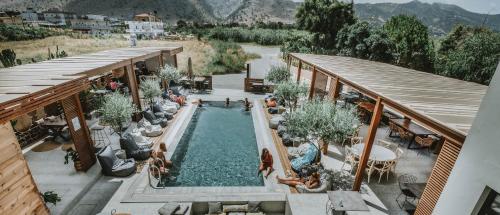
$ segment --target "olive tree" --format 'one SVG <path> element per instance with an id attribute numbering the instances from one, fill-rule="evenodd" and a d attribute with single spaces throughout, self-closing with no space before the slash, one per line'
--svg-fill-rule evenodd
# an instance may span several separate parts
<path id="1" fill-rule="evenodd" d="M 301 96 L 305 96 L 308 90 L 308 88 L 306 85 L 297 83 L 292 81 L 286 81 L 288 82 L 283 82 L 275 86 L 275 91 L 274 93 L 278 100 L 286 103 L 286 105 L 289 109 L 290 113 L 291 112 L 295 109 L 297 101 Z"/>
<path id="2" fill-rule="evenodd" d="M 266 79 L 271 82 L 277 84 L 284 82 L 289 81 L 291 76 L 289 71 L 286 66 L 282 65 L 276 66 L 273 65 L 270 70 L 266 76 Z"/>
<path id="3" fill-rule="evenodd" d="M 325 100 L 313 100 L 305 103 L 298 109 L 295 111 L 286 115 L 286 125 L 287 131 L 294 136 L 312 141 L 313 142 L 318 142 L 318 154 L 320 150 L 319 142 L 324 142 L 323 147 L 327 147 L 327 144 L 334 143 L 341 143 L 349 136 L 354 134 L 360 123 L 355 107 L 348 106 L 344 108 L 336 106 L 333 102 Z"/>
<path id="4" fill-rule="evenodd" d="M 171 81 L 175 82 L 176 84 L 182 77 L 182 76 L 178 70 L 178 69 L 174 67 L 167 64 L 162 68 L 159 70 L 157 75 L 161 80 L 162 78 L 162 84 L 166 90 L 168 88 Z"/>
<path id="5" fill-rule="evenodd" d="M 140 90 L 141 88 L 144 97 L 148 102 L 151 106 L 151 110 L 154 103 L 154 99 L 159 96 L 161 95 L 161 90 L 158 81 L 151 79 L 145 79 L 147 80 L 143 80 L 140 85 Z"/>
<path id="6" fill-rule="evenodd" d="M 104 102 L 99 110 L 101 116 L 100 120 L 105 123 L 109 124 L 120 136 L 123 129 L 123 124 L 127 122 L 131 119 L 132 114 L 137 112 L 136 106 L 132 103 L 131 99 L 117 92 L 116 92 L 109 95 L 105 96 Z"/>

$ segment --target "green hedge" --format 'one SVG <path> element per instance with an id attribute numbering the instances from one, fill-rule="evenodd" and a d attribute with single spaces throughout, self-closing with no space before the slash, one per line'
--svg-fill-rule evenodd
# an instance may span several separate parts
<path id="1" fill-rule="evenodd" d="M 22 26 L 12 25 L 0 24 L 0 41 L 18 41 L 25 40 L 42 39 L 50 36 L 59 35 L 63 33 L 57 31 L 45 28 L 24 27 Z"/>

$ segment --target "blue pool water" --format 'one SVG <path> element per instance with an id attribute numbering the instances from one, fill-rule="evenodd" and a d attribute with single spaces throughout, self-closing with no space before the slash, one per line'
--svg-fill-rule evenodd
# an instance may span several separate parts
<path id="1" fill-rule="evenodd" d="M 175 150 L 171 159 L 174 165 L 171 171 L 171 175 L 176 177 L 174 181 L 172 178 L 161 182 L 168 186 L 264 186 L 262 176 L 256 176 L 259 163 L 259 156 L 251 113 L 243 111 L 240 103 L 231 103 L 229 107 L 224 107 L 223 102 L 206 102 L 203 108 L 197 108 L 188 126 Z"/>

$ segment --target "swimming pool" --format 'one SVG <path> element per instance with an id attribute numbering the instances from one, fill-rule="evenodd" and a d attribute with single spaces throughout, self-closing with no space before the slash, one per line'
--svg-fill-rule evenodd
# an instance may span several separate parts
<path id="1" fill-rule="evenodd" d="M 243 111 L 240 103 L 232 102 L 229 107 L 224 107 L 224 102 L 205 102 L 204 107 L 198 107 L 195 112 L 184 133 L 175 149 L 171 159 L 174 165 L 171 169 L 171 174 L 175 179 L 171 178 L 160 182 L 166 186 L 186 187 L 207 186 L 265 186 L 261 175 L 257 176 L 257 171 L 259 163 L 259 155 L 253 122 L 251 113 Z"/>

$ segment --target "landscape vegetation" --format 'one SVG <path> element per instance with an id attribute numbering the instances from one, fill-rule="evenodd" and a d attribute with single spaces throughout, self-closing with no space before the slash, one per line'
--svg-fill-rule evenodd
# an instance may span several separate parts
<path id="1" fill-rule="evenodd" d="M 255 43 L 261 45 L 280 46 L 284 54 L 294 52 L 341 55 L 382 62 L 483 84 L 488 84 L 493 74 L 500 55 L 500 34 L 494 27 L 465 25 L 461 24 L 455 25 L 446 35 L 436 36 L 431 28 L 415 15 L 396 15 L 391 17 L 381 25 L 375 25 L 370 21 L 365 21 L 355 14 L 359 5 L 333 0 L 307 0 L 296 7 L 295 24 L 279 22 L 266 22 L 258 21 L 250 25 L 245 23 L 209 24 L 179 20 L 176 28 L 170 28 L 171 32 L 182 35 L 194 35 L 196 39 L 180 41 L 185 47 L 185 54 L 192 57 L 195 74 L 214 74 L 237 73 L 244 69 L 246 60 L 259 57 L 250 53 L 245 53 L 237 43 Z M 126 37 L 117 35 L 107 38 L 91 38 L 63 30 L 54 30 L 39 28 L 0 25 L 0 49 L 13 49 L 21 63 L 37 62 L 47 58 L 47 49 L 58 47 L 69 55 L 85 53 L 104 49 L 129 46 Z M 168 43 L 163 40 L 157 41 L 140 41 L 140 46 L 148 46 Z M 181 71 L 187 71 L 186 62 L 180 62 Z"/>

